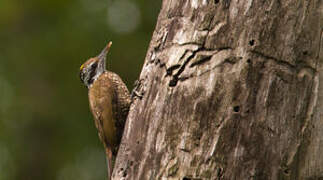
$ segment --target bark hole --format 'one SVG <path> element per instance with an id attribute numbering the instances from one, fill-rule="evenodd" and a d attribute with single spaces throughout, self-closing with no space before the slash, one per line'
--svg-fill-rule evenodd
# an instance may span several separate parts
<path id="1" fill-rule="evenodd" d="M 240 106 L 234 106 L 233 108 L 234 112 L 239 112 L 240 110 Z"/>
<path id="2" fill-rule="evenodd" d="M 177 85 L 177 82 L 178 80 L 175 76 L 171 81 L 170 79 L 169 86 L 172 87 L 173 87 Z"/>
<path id="3" fill-rule="evenodd" d="M 249 45 L 252 46 L 253 46 L 255 42 L 256 41 L 252 39 L 252 40 L 249 41 Z"/>

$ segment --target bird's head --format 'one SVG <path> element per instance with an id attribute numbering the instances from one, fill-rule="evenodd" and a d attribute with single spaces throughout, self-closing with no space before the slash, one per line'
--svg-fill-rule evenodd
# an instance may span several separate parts
<path id="1" fill-rule="evenodd" d="M 106 65 L 106 56 L 112 44 L 111 40 L 98 56 L 91 58 L 81 65 L 80 70 L 80 78 L 84 85 L 90 88 L 94 81 L 105 71 Z"/>

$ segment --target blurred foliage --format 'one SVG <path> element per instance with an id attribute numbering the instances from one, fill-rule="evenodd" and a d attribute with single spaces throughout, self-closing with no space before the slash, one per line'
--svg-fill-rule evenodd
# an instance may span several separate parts
<path id="1" fill-rule="evenodd" d="M 81 83 L 78 76 L 80 66 L 86 59 L 97 55 L 110 39 L 114 42 L 108 58 L 108 69 L 118 73 L 124 80 L 131 90 L 133 82 L 138 78 L 157 18 L 161 1 L 126 0 L 0 0 L 0 6 L 0 165 L 0 180 L 75 180 L 102 180 L 106 173 L 104 152 L 100 142 L 88 107 L 87 90 Z"/>

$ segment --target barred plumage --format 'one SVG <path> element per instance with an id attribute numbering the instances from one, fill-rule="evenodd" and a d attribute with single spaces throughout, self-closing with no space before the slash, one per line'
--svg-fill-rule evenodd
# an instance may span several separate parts
<path id="1" fill-rule="evenodd" d="M 80 69 L 80 77 L 84 84 L 88 87 L 89 91 L 88 93 L 90 108 L 93 115 L 96 128 L 97 128 L 99 137 L 104 146 L 108 163 L 108 179 L 112 178 L 111 177 L 113 166 L 112 162 L 116 155 L 119 147 L 131 101 L 129 92 L 126 86 L 120 77 L 116 74 L 110 71 L 105 70 L 105 57 L 112 43 L 109 43 L 99 56 L 90 59 L 83 64 Z"/>

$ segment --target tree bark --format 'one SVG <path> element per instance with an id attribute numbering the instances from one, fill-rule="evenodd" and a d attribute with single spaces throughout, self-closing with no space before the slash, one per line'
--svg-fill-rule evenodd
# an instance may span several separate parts
<path id="1" fill-rule="evenodd" d="M 322 0 L 271 0 L 265 1 L 239 0 L 163 0 L 162 7 L 139 80 L 135 89 L 143 97 L 138 97 L 131 106 L 112 179 L 135 179 L 139 180 L 152 179 L 240 179 L 316 179 L 323 178 L 323 93 L 323 78 L 322 65 L 323 61 Z"/>

